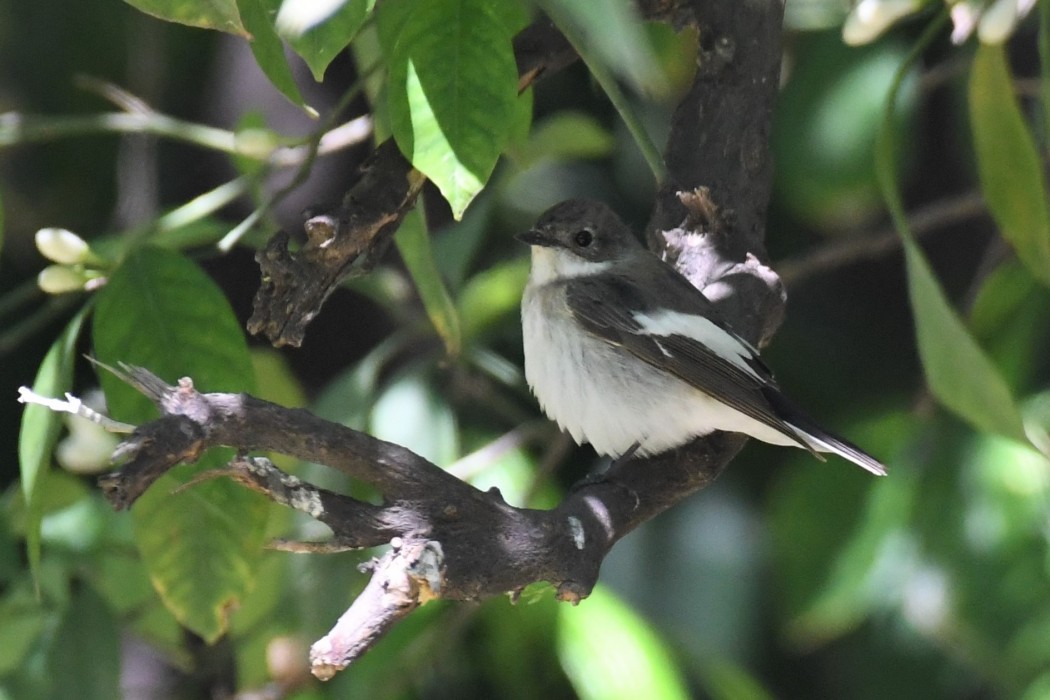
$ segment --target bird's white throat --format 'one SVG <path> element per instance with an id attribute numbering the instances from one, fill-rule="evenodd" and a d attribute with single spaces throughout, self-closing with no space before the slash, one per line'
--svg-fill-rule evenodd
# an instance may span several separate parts
<path id="1" fill-rule="evenodd" d="M 531 250 L 531 262 L 530 283 L 536 285 L 544 284 L 561 279 L 567 279 L 596 274 L 608 269 L 612 264 L 611 262 L 595 262 L 586 260 L 563 249 L 532 245 Z"/>

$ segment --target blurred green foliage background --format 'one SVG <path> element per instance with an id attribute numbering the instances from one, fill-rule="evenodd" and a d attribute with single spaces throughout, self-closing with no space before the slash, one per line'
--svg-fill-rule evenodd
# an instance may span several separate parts
<path id="1" fill-rule="evenodd" d="M 459 221 L 432 186 L 379 269 L 340 288 L 310 327 L 303 348 L 277 351 L 241 334 L 259 276 L 251 255 L 276 229 L 298 230 L 305 207 L 338 199 L 372 144 L 366 140 L 319 159 L 302 185 L 272 207 L 263 206 L 291 177 L 252 158 L 140 133 L 25 139 L 16 120 L 112 112 L 96 85 L 106 80 L 172 117 L 229 131 L 266 148 L 308 137 L 319 123 L 273 87 L 240 37 L 161 21 L 115 0 L 28 3 L 0 0 L 0 384 L 10 392 L 0 406 L 0 698 L 207 697 L 218 689 L 267 697 L 461 698 L 1050 697 L 1050 463 L 1029 444 L 971 427 L 961 410 L 925 379 L 941 350 L 919 353 L 905 262 L 880 189 L 875 146 L 893 81 L 941 3 L 916 3 L 919 14 L 861 48 L 843 43 L 844 2 L 788 2 L 782 91 L 772 137 L 777 171 L 766 246 L 790 293 L 787 320 L 765 355 L 784 388 L 816 416 L 890 465 L 890 477 L 875 480 L 839 460 L 821 464 L 805 453 L 752 443 L 714 485 L 620 541 L 604 564 L 600 588 L 577 608 L 556 604 L 549 586 L 530 587 L 516 606 L 500 598 L 477 605 L 431 603 L 407 619 L 359 663 L 325 686 L 306 677 L 306 646 L 328 629 L 366 581 L 356 568 L 370 553 L 307 556 L 259 550 L 268 538 L 322 539 L 325 529 L 227 483 L 211 482 L 174 496 L 159 483 L 130 514 L 111 512 L 88 473 L 102 468 L 114 442 L 81 423 L 24 425 L 14 388 L 31 383 L 58 338 L 37 386 L 88 394 L 100 381 L 78 352 L 143 364 L 169 380 L 190 373 L 203 391 L 247 389 L 404 445 L 484 488 L 497 484 L 510 503 L 545 508 L 598 463 L 589 448 L 577 448 L 542 418 L 522 378 L 518 305 L 528 268 L 525 250 L 511 239 L 549 205 L 575 195 L 603 198 L 641 230 L 656 187 L 637 144 L 583 64 L 540 82 L 525 104 L 507 102 L 508 137 L 491 177 Z M 1027 187 L 1043 205 L 1013 204 L 1006 211 L 1045 211 L 1048 10 L 1040 6 L 1005 45 L 1013 82 L 972 84 L 977 41 L 954 45 L 943 28 L 906 73 L 891 114 L 891 173 L 937 279 L 1017 405 L 1036 444 L 1050 426 L 1050 294 L 1040 270 L 1003 241 L 1000 202 Z M 289 61 L 303 102 L 341 121 L 377 110 L 377 133 L 390 133 L 382 71 L 354 99 L 342 99 L 382 52 L 381 22 L 367 23 L 350 51 L 338 53 L 318 84 L 300 59 Z M 658 145 L 696 64 L 695 36 L 648 24 L 638 36 L 608 20 L 644 48 L 666 86 L 656 95 L 626 90 L 634 112 Z M 34 233 L 45 227 L 65 227 L 90 243 L 106 282 L 98 292 L 46 295 L 35 281 L 47 262 L 34 247 Z M 975 116 L 973 91 L 990 87 L 1017 97 L 1040 168 L 992 162 L 1021 138 L 988 147 L 978 166 L 974 131 L 1008 129 Z M 172 223 L 164 214 L 228 182 L 239 182 L 238 196 L 189 224 Z M 374 494 L 323 467 L 286 461 L 280 466 L 319 485 L 367 498 Z M 118 419 L 138 420 L 146 409 L 105 378 L 108 406 Z M 239 247 L 221 255 L 213 244 L 257 212 Z M 527 22 L 534 7 L 515 4 L 501 18 L 510 33 Z M 225 507 L 242 518 L 232 530 L 204 517 Z M 961 387 L 984 379 L 965 365 L 950 378 Z M 206 560 L 213 592 L 202 594 L 194 577 Z M 593 32 L 603 25 L 585 13 L 573 21 Z"/>

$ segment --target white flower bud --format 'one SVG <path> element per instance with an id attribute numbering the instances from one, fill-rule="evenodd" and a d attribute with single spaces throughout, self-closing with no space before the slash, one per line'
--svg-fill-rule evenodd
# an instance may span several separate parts
<path id="1" fill-rule="evenodd" d="M 1018 23 L 1031 9 L 1034 4 L 1034 0 L 998 0 L 990 5 L 981 16 L 977 30 L 980 41 L 987 44 L 999 44 L 1009 39 Z"/>
<path id="2" fill-rule="evenodd" d="M 83 290 L 88 278 L 84 273 L 75 270 L 65 265 L 56 264 L 43 269 L 38 275 L 37 281 L 40 289 L 49 294 L 60 294 Z"/>
<path id="3" fill-rule="evenodd" d="M 843 25 L 843 41 L 854 46 L 869 43 L 875 39 L 900 18 L 912 13 L 919 8 L 921 0 L 861 0 L 851 11 Z"/>
<path id="4" fill-rule="evenodd" d="M 59 228 L 46 228 L 38 231 L 35 236 L 35 243 L 40 253 L 53 262 L 65 264 L 75 264 L 83 262 L 87 259 L 90 253 L 88 244 L 81 238 L 73 232 Z"/>

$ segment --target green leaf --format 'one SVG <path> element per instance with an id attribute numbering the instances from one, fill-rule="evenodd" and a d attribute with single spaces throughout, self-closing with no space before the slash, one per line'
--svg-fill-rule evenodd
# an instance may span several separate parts
<path id="1" fill-rule="evenodd" d="M 947 16 L 943 12 L 939 19 L 931 23 L 897 72 L 888 97 L 876 144 L 876 171 L 880 187 L 903 243 L 906 257 L 909 292 L 920 356 L 930 390 L 943 405 L 977 428 L 1027 442 L 1020 412 L 1002 376 L 984 353 L 946 298 L 911 230 L 902 203 L 895 175 L 894 112 L 897 96 L 906 73 L 921 51 L 934 37 Z"/>
<path id="2" fill-rule="evenodd" d="M 42 607 L 33 595 L 30 586 L 10 587 L 0 601 L 0 619 L 3 623 L 0 627 L 0 678 L 22 666 L 25 659 L 47 627 L 54 614 Z"/>
<path id="3" fill-rule="evenodd" d="M 236 0 L 124 0 L 144 13 L 166 21 L 195 27 L 218 30 L 245 37 L 249 35 L 241 21 L 241 17 L 238 11 Z"/>
<path id="4" fill-rule="evenodd" d="M 1038 149 L 1014 95 L 1014 85 L 1002 45 L 980 44 L 973 62 L 969 86 L 969 104 L 978 170 L 984 195 L 990 210 L 1003 235 L 1032 274 L 1045 284 L 1050 285 L 1050 212 L 1048 208 L 1045 174 Z"/>
<path id="5" fill-rule="evenodd" d="M 576 607 L 564 605 L 559 607 L 557 649 L 561 665 L 581 700 L 633 700 L 637 698 L 688 699 L 690 694 L 669 651 L 647 622 L 641 618 L 606 587 L 599 585 L 585 601 Z"/>
<path id="6" fill-rule="evenodd" d="M 280 0 L 237 0 L 237 5 L 245 28 L 250 32 L 251 38 L 249 45 L 258 65 L 273 85 L 296 106 L 302 107 L 309 112 L 314 111 L 305 104 L 285 56 L 283 45 L 274 28 L 274 17 Z"/>
<path id="7" fill-rule="evenodd" d="M 584 159 L 601 158 L 610 155 L 615 145 L 615 140 L 611 133 L 590 115 L 573 111 L 564 111 L 556 114 L 537 124 L 526 145 L 514 154 L 518 166 L 524 169 L 546 159 Z"/>
<path id="8" fill-rule="evenodd" d="M 399 21 L 380 24 L 380 34 L 384 47 L 391 45 L 388 101 L 392 131 L 400 149 L 418 170 L 429 176 L 448 201 L 456 219 L 461 218 L 467 206 L 488 179 L 515 126 L 515 111 L 517 74 L 508 22 L 500 14 L 503 3 L 490 0 L 394 0 L 391 4 L 400 6 L 385 13 Z M 397 37 L 382 39 L 387 33 Z"/>
<path id="9" fill-rule="evenodd" d="M 279 35 L 286 39 L 295 52 L 305 60 L 316 81 L 321 82 L 329 64 L 354 38 L 375 5 L 375 0 L 347 0 L 333 14 L 314 25 L 300 31 L 297 26 L 284 20 L 293 9 L 315 4 L 317 0 L 284 0 L 277 18 L 277 28 Z"/>
<path id="10" fill-rule="evenodd" d="M 4 240 L 4 212 L 3 199 L 0 195 L 0 253 L 2 253 Z"/>
<path id="11" fill-rule="evenodd" d="M 112 612 L 103 599 L 88 586 L 78 587 L 66 611 L 48 652 L 48 663 L 53 681 L 52 692 L 55 698 L 76 698 L 84 700 L 107 700 L 121 696 L 120 687 L 121 653 L 120 628 Z"/>
<path id="12" fill-rule="evenodd" d="M 659 68 L 659 62 L 633 3 L 628 0 L 541 0 L 539 4 L 562 30 L 570 36 L 580 34 L 584 45 L 582 49 L 589 55 L 593 56 L 630 83 L 640 93 L 652 95 L 664 95 L 670 85 Z"/>
<path id="13" fill-rule="evenodd" d="M 921 249 L 912 238 L 904 238 L 910 301 L 913 312 L 919 351 L 929 387 L 941 403 L 978 429 L 997 433 L 1022 441 L 1027 441 L 1020 412 L 1003 377 L 991 362 L 948 301 L 936 279 Z"/>
<path id="14" fill-rule="evenodd" d="M 437 267 L 432 250 L 430 237 L 419 209 L 413 209 L 404 219 L 395 236 L 395 241 L 404 262 L 414 282 L 428 316 L 444 343 L 448 357 L 455 357 L 460 353 L 462 342 L 459 315 Z"/>
<path id="15" fill-rule="evenodd" d="M 29 565 L 35 579 L 39 573 L 41 534 L 40 530 L 43 513 L 43 494 L 40 487 L 47 472 L 62 424 L 62 416 L 41 405 L 27 405 L 23 413 L 19 437 L 19 458 L 22 489 L 27 509 L 26 537 Z M 70 322 L 48 351 L 38 371 L 32 388 L 37 395 L 59 399 L 71 388 L 74 351 L 86 311 L 81 311 Z"/>
<path id="16" fill-rule="evenodd" d="M 398 444 L 439 465 L 449 464 L 459 456 L 459 450 L 456 417 L 446 398 L 435 389 L 433 379 L 427 376 L 424 368 L 417 366 L 399 376 L 388 386 L 376 401 L 371 413 L 370 432 L 377 438 Z"/>
<path id="17" fill-rule="evenodd" d="M 223 294 L 199 267 L 175 252 L 143 247 L 131 253 L 98 295 L 93 331 L 95 351 L 101 361 L 112 364 L 122 361 L 146 367 L 169 382 L 189 375 L 201 391 L 250 391 L 253 386 L 253 370 L 243 333 Z M 177 620 L 211 642 L 225 631 L 227 610 L 243 597 L 251 585 L 262 542 L 267 512 L 265 500 L 226 480 L 211 480 L 174 495 L 172 491 L 201 469 L 220 467 L 229 459 L 229 451 L 219 450 L 207 453 L 194 469 L 182 467 L 168 474 L 142 496 L 133 510 L 136 541 L 154 586 Z M 141 423 L 157 414 L 148 399 L 106 372 L 100 376 L 111 415 L 122 420 Z"/>
<path id="18" fill-rule="evenodd" d="M 463 320 L 463 336 L 470 339 L 485 331 L 495 323 L 511 314 L 516 315 L 520 306 L 521 296 L 528 277 L 530 264 L 529 258 L 524 256 L 493 266 L 470 278 L 459 295 L 458 302 L 460 316 Z"/>
<path id="19" fill-rule="evenodd" d="M 755 678 L 742 667 L 727 659 L 715 659 L 702 664 L 701 673 L 705 689 L 710 697 L 714 700 L 735 700 L 743 698 L 750 700 L 772 700 L 774 696 Z"/>

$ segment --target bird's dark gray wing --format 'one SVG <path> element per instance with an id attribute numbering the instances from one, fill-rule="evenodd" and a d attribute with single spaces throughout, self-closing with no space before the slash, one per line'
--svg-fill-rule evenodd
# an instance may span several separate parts
<path id="1" fill-rule="evenodd" d="M 647 334 L 635 316 L 638 312 L 651 314 L 662 308 L 648 291 L 613 273 L 573 278 L 566 283 L 565 299 L 570 311 L 584 329 L 607 342 L 621 347 L 653 366 L 673 374 L 683 381 L 744 414 L 776 430 L 812 453 L 812 448 L 799 437 L 776 412 L 767 396 L 771 394 L 779 395 L 779 390 L 769 371 L 747 343 L 734 334 L 715 318 L 709 300 L 676 273 L 670 272 L 701 299 L 673 310 L 682 313 L 701 314 L 740 343 L 745 351 L 742 358 L 750 372 L 718 354 L 708 346 L 688 336 L 677 334 L 659 335 Z"/>

